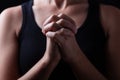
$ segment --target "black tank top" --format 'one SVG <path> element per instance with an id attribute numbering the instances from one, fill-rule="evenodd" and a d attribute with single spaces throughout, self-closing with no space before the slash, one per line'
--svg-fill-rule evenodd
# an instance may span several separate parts
<path id="1" fill-rule="evenodd" d="M 46 37 L 42 34 L 41 30 L 36 23 L 35 20 L 32 8 L 33 2 L 32 0 L 31 0 L 27 2 L 23 4 L 22 3 L 23 21 L 23 22 L 19 37 L 19 64 L 21 76 L 23 75 L 39 61 L 43 55 L 45 51 L 46 47 Z M 76 35 L 76 39 L 81 49 L 94 66 L 102 73 L 104 74 L 106 73 L 105 62 L 105 54 L 104 47 L 105 49 L 106 38 L 100 22 L 99 5 L 98 3 L 93 1 L 89 1 L 89 6 L 90 4 L 88 11 L 89 9 L 88 14 L 86 19 L 82 26 L 78 29 L 78 31 Z M 56 68 L 55 68 L 50 77 L 49 80 L 76 80 L 74 75 L 72 71 L 68 65 L 68 64 L 61 60 Z"/>

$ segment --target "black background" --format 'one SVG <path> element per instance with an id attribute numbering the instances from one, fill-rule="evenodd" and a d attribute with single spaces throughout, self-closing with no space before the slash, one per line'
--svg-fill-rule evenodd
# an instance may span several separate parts
<path id="1" fill-rule="evenodd" d="M 16 6 L 24 2 L 29 1 L 27 0 L 0 0 L 0 12 L 1 12 L 5 9 L 9 7 Z"/>
<path id="2" fill-rule="evenodd" d="M 18 5 L 24 2 L 29 1 L 27 0 L 0 0 L 0 12 L 9 7 Z M 107 4 L 113 5 L 119 8 L 120 10 L 120 0 L 96 0 L 102 3 Z"/>

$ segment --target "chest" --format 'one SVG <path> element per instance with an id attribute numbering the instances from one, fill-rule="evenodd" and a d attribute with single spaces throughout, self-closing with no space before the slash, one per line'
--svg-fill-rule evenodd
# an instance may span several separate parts
<path id="1" fill-rule="evenodd" d="M 76 24 L 79 28 L 82 24 L 83 24 L 86 19 L 88 12 L 88 5 L 83 5 L 85 6 L 74 6 L 67 8 L 64 10 L 59 10 L 55 8 L 50 7 L 52 8 L 46 7 L 41 8 L 39 7 L 34 7 L 33 5 L 33 11 L 35 20 L 38 26 L 41 28 L 46 19 L 52 15 L 57 15 L 61 13 L 65 14 L 66 15 L 72 19 Z"/>

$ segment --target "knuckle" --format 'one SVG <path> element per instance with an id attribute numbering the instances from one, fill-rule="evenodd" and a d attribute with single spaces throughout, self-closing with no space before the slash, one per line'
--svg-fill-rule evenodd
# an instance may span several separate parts
<path id="1" fill-rule="evenodd" d="M 66 16 L 62 13 L 61 13 L 57 16 L 60 17 Z"/>
<path id="2" fill-rule="evenodd" d="M 55 23 L 54 22 L 51 26 L 51 28 L 53 31 L 58 29 L 60 27 Z"/>
<path id="3" fill-rule="evenodd" d="M 54 22 L 51 22 L 51 23 L 43 27 L 43 29 L 42 29 L 44 32 L 52 30 L 54 26 Z"/>
<path id="4" fill-rule="evenodd" d="M 56 23 L 60 25 L 61 24 L 63 24 L 64 20 L 65 19 L 61 19 L 56 22 Z"/>
<path id="5" fill-rule="evenodd" d="M 70 30 L 65 28 L 61 31 L 64 35 L 70 35 L 74 33 Z"/>
<path id="6" fill-rule="evenodd" d="M 61 19 L 58 21 L 63 22 L 64 22 L 64 19 Z"/>
<path id="7" fill-rule="evenodd" d="M 55 22 L 51 22 L 51 26 L 54 26 L 55 24 Z"/>
<path id="8" fill-rule="evenodd" d="M 49 28 L 53 29 L 55 26 L 55 22 L 51 22 L 51 25 L 50 23 Z"/>
<path id="9" fill-rule="evenodd" d="M 47 25 L 48 23 L 52 22 L 55 16 L 56 15 L 52 15 L 48 17 L 43 24 L 43 26 Z"/>
<path id="10" fill-rule="evenodd" d="M 54 33 L 53 38 L 56 38 L 58 35 L 58 33 Z"/>
<path id="11" fill-rule="evenodd" d="M 65 35 L 66 31 L 66 30 L 67 29 L 63 28 L 61 29 L 59 34 L 61 35 Z"/>
<path id="12" fill-rule="evenodd" d="M 62 34 L 65 30 L 65 28 L 61 28 L 61 32 Z"/>
<path id="13" fill-rule="evenodd" d="M 57 16 L 55 15 L 51 15 L 50 18 L 55 18 Z"/>
<path id="14" fill-rule="evenodd" d="M 50 19 L 54 21 L 59 20 L 59 16 L 58 18 L 57 15 L 53 15 L 50 17 L 52 18 Z"/>
<path id="15" fill-rule="evenodd" d="M 52 29 L 52 28 L 54 25 L 53 21 L 52 23 L 48 25 L 46 29 Z"/>

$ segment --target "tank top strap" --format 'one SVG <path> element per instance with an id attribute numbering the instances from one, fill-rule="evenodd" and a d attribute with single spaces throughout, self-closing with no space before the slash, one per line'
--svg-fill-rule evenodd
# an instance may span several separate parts
<path id="1" fill-rule="evenodd" d="M 25 32 L 24 32 L 27 27 L 31 27 L 32 28 L 32 27 L 36 27 L 35 29 L 38 27 L 35 21 L 35 19 L 34 19 L 33 10 L 32 10 L 33 0 L 31 0 L 24 3 L 21 5 L 21 8 L 22 8 L 22 17 L 23 17 L 22 26 L 21 26 L 21 30 L 20 30 L 19 38 L 20 38 L 20 40 L 22 39 L 23 36 L 23 37 Z M 40 28 L 39 30 L 41 30 Z M 37 26 L 37 27 L 36 26 Z"/>
<path id="2" fill-rule="evenodd" d="M 88 24 L 94 27 L 94 28 L 90 28 L 93 29 L 97 29 L 94 31 L 99 31 L 101 36 L 102 34 L 105 38 L 105 33 L 102 26 L 101 21 L 100 14 L 101 16 L 100 11 L 100 3 L 98 1 L 94 0 L 89 0 L 89 4 L 92 5 L 90 7 L 90 11 L 88 20 Z M 95 27 L 95 26 L 96 26 L 97 27 Z"/>
<path id="3" fill-rule="evenodd" d="M 100 3 L 98 1 L 94 0 L 89 0 L 90 8 L 90 12 L 91 10 L 90 14 L 92 15 L 92 18 L 94 14 L 95 18 L 97 18 L 98 21 L 99 19 L 100 15 L 99 17 L 100 13 Z"/>

